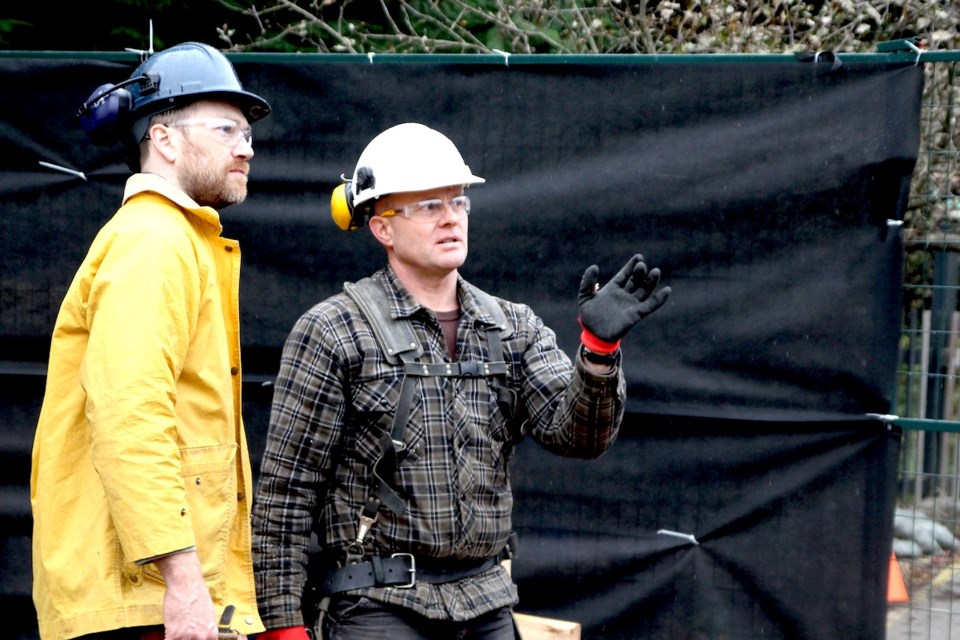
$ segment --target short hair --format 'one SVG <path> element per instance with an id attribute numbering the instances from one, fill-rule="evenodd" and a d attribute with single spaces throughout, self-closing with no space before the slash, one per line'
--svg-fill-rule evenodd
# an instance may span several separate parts
<path id="1" fill-rule="evenodd" d="M 155 124 L 168 125 L 176 121 L 184 119 L 194 108 L 197 102 L 193 102 L 188 104 L 179 106 L 159 112 L 150 116 L 146 132 Z M 145 133 L 144 137 L 140 140 L 136 142 L 137 151 L 136 156 L 136 167 L 132 163 L 130 168 L 136 171 L 142 166 L 142 162 L 149 150 L 149 134 Z"/>

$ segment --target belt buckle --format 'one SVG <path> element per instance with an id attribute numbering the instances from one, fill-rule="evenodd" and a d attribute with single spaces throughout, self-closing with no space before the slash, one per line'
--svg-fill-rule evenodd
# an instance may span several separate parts
<path id="1" fill-rule="evenodd" d="M 414 556 L 409 553 L 391 553 L 391 558 L 405 557 L 409 558 L 410 566 L 409 571 L 410 575 L 410 579 L 409 583 L 398 585 L 393 585 L 399 589 L 409 589 L 415 586 L 416 580 L 416 565 Z"/>

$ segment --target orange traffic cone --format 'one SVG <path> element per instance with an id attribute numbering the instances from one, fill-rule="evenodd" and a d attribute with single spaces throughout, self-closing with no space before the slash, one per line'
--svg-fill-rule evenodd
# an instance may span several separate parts
<path id="1" fill-rule="evenodd" d="M 891 551 L 888 586 L 888 603 L 901 603 L 909 601 L 909 597 L 897 559 L 894 552 Z"/>

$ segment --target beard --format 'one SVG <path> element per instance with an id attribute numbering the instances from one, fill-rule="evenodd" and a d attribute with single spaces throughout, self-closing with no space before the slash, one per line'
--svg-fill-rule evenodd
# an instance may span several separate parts
<path id="1" fill-rule="evenodd" d="M 200 205 L 220 209 L 233 204 L 240 204 L 245 200 L 247 193 L 246 170 L 242 176 L 231 171 L 235 169 L 246 169 L 246 161 L 232 158 L 226 163 L 218 162 L 208 155 L 200 152 L 194 145 L 190 144 L 185 148 L 184 161 L 178 170 L 178 180 L 184 192 Z"/>

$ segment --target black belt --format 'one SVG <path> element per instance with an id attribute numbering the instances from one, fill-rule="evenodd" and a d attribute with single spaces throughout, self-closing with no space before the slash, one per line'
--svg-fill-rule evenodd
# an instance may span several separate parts
<path id="1" fill-rule="evenodd" d="M 495 566 L 499 561 L 500 557 L 493 557 L 477 560 L 459 560 L 441 561 L 431 560 L 428 565 L 426 560 L 418 565 L 413 555 L 403 553 L 387 557 L 373 556 L 369 560 L 330 570 L 324 577 L 322 585 L 322 593 L 327 595 L 360 588 L 393 586 L 399 588 L 411 588 L 418 582 L 437 584 L 452 582 L 481 573 Z"/>

